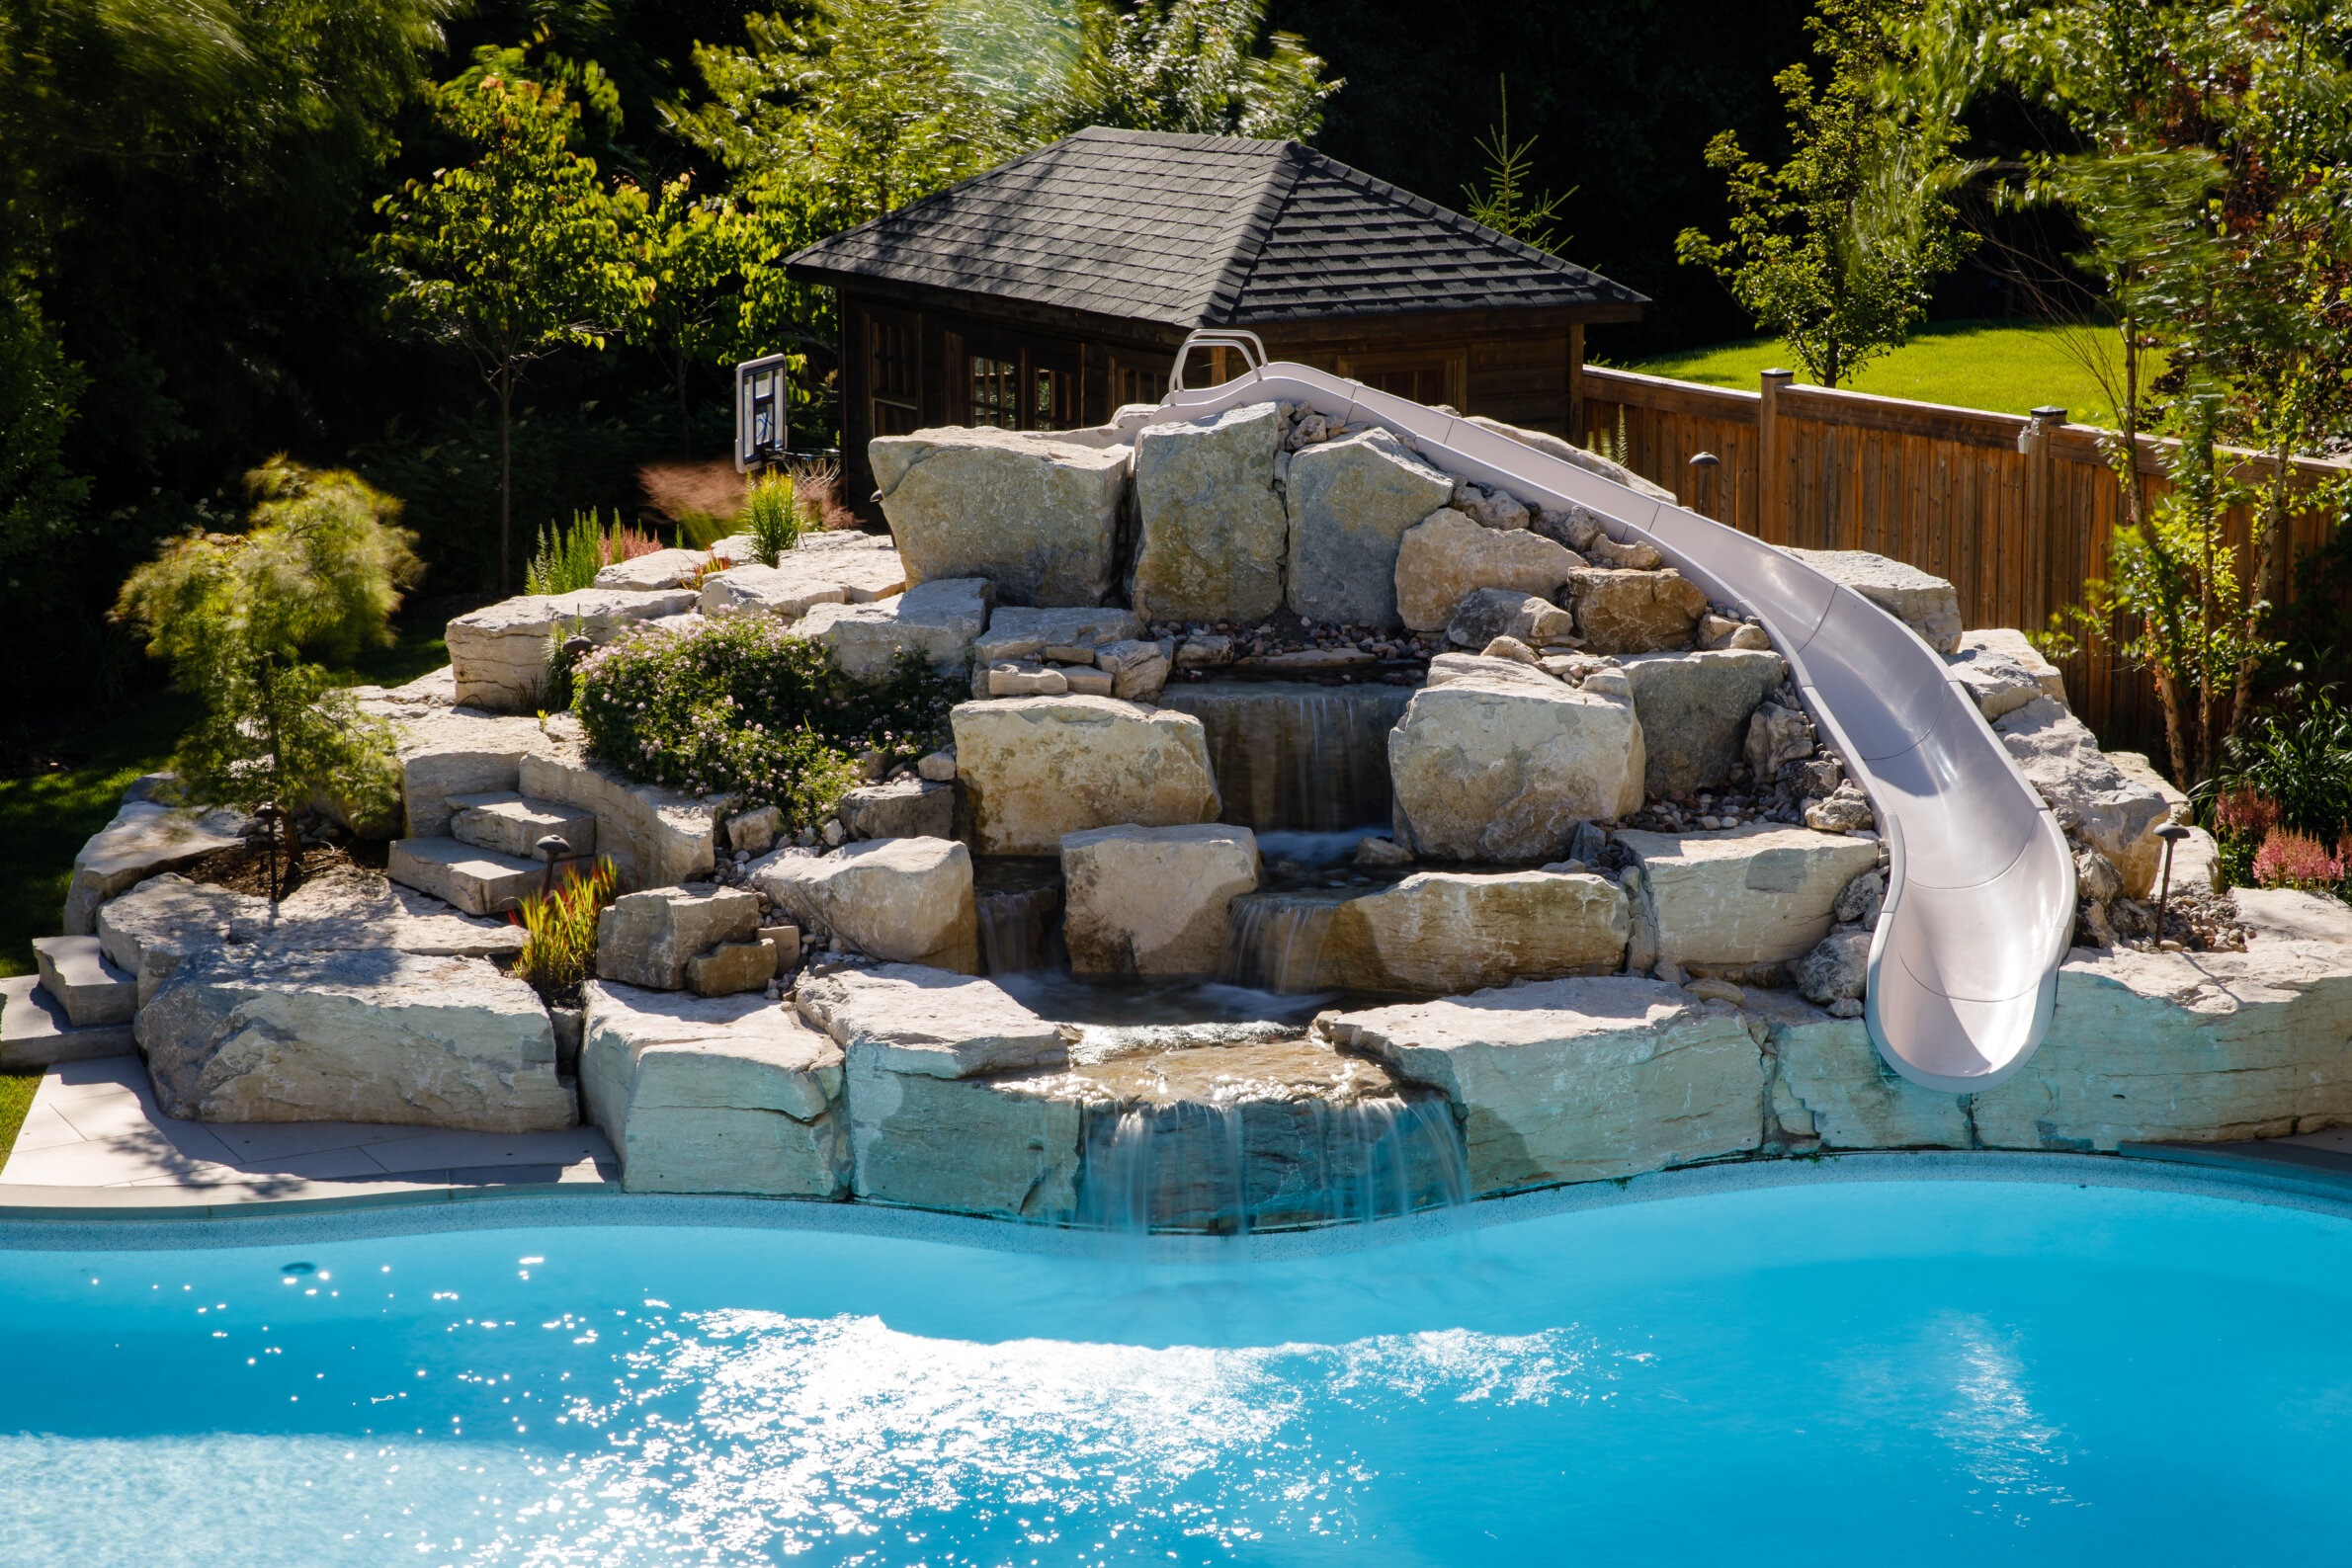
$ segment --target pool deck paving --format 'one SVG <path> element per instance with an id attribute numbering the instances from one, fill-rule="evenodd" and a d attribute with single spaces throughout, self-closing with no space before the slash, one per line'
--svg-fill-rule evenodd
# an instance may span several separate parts
<path id="1" fill-rule="evenodd" d="M 0 1208 L 66 1207 L 222 1206 L 311 1200 L 413 1200 L 518 1189 L 618 1190 L 620 1166 L 606 1137 L 593 1126 L 526 1133 L 473 1132 L 421 1126 L 323 1122 L 207 1123 L 168 1117 L 159 1111 L 142 1060 L 134 1054 L 60 1063 L 46 1069 L 14 1147 L 0 1173 Z"/>

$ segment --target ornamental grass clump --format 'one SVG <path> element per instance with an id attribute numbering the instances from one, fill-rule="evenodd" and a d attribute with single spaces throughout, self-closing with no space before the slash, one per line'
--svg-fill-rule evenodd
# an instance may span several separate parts
<path id="1" fill-rule="evenodd" d="M 617 515 L 608 529 L 594 510 L 584 515 L 575 512 L 571 524 L 562 528 L 542 527 L 537 549 L 526 571 L 526 592 L 535 595 L 559 595 L 592 586 L 598 573 L 606 566 L 649 554 L 663 547 L 659 541 L 641 531 L 623 524 Z"/>
<path id="2" fill-rule="evenodd" d="M 775 804 L 796 828 L 814 827 L 861 779 L 860 754 L 878 752 L 885 769 L 941 745 L 961 683 L 937 674 L 917 655 L 904 656 L 889 677 L 877 683 L 853 679 L 841 671 L 826 648 L 792 634 L 771 617 L 729 616 L 689 634 L 645 629 L 586 655 L 573 672 L 573 707 L 593 751 L 636 780 L 705 794 L 730 794 L 747 807 Z"/>
<path id="3" fill-rule="evenodd" d="M 616 897 L 618 874 L 610 860 L 600 860 L 587 874 L 571 873 L 545 894 L 528 894 L 510 919 L 528 932 L 513 973 L 533 986 L 543 1000 L 552 1005 L 577 1006 L 585 982 L 594 972 L 599 913 Z"/>
<path id="4" fill-rule="evenodd" d="M 748 490 L 744 511 L 744 527 L 752 541 L 754 553 L 760 564 L 775 567 L 783 554 L 796 546 L 802 531 L 802 517 L 795 498 L 795 482 L 792 473 L 777 468 L 763 472 Z"/>

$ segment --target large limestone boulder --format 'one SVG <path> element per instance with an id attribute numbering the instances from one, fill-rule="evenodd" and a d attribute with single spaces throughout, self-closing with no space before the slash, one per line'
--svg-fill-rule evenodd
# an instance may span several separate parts
<path id="1" fill-rule="evenodd" d="M 1950 655 L 1959 650 L 1963 624 L 1956 589 L 1950 582 L 1898 561 L 1866 551 L 1791 549 L 1788 553 L 1858 593 L 1912 628 L 1936 653 Z"/>
<path id="2" fill-rule="evenodd" d="M 2103 853 L 2121 874 L 2127 898 L 2146 897 L 2160 868 L 2162 842 L 2155 831 L 2173 818 L 2174 792 L 2159 780 L 2136 779 L 2101 753 L 2090 729 L 2054 701 L 2041 697 L 2005 714 L 1993 727 L 2003 745 L 2071 838 Z"/>
<path id="3" fill-rule="evenodd" d="M 1379 892 L 1349 898 L 1335 906 L 1319 945 L 1314 975 L 1294 974 L 1289 983 L 1302 987 L 1454 994 L 1524 981 L 1615 972 L 1623 964 L 1630 932 L 1629 902 L 1619 885 L 1597 874 L 1527 870 L 1501 873 L 1417 872 Z"/>
<path id="4" fill-rule="evenodd" d="M 315 876 L 282 901 L 274 913 L 266 899 L 166 872 L 102 905 L 96 921 L 101 949 L 109 961 L 135 978 L 139 1005 L 145 1004 L 189 954 L 223 946 L 281 952 L 385 949 L 419 955 L 512 959 L 521 949 L 527 934 L 509 921 L 473 919 L 431 897 L 372 873 L 353 872 Z"/>
<path id="5" fill-rule="evenodd" d="M 418 838 L 447 837 L 455 811 L 453 797 L 515 791 L 522 758 L 535 751 L 557 749 L 558 745 L 534 717 L 501 715 L 429 701 L 404 701 L 394 693 L 360 701 L 361 710 L 385 719 L 391 727 L 402 779 L 403 836 Z"/>
<path id="6" fill-rule="evenodd" d="M 1105 697 L 1014 698 L 959 704 L 952 712 L 959 777 L 971 806 L 973 847 L 981 854 L 1057 855 L 1062 835 L 1097 827 L 1127 824 L 1157 827 L 1216 821 L 1220 804 L 1200 719 Z"/>
<path id="7" fill-rule="evenodd" d="M 455 677 L 455 699 L 459 704 L 505 712 L 529 712 L 539 704 L 553 640 L 578 634 L 601 646 L 634 623 L 692 611 L 698 598 L 691 590 L 634 591 L 592 588 L 561 595 L 516 597 L 456 618 L 447 623 L 446 637 Z"/>
<path id="8" fill-rule="evenodd" d="M 1808 1139 L 1836 1149 L 1971 1147 L 1969 1098 L 1923 1089 L 1896 1074 L 1874 1049 L 1863 1019 L 1838 1019 L 1785 992 L 1749 988 L 1745 1007 L 1768 1027 L 1768 1105 L 1781 1140 L 1802 1146 Z"/>
<path id="9" fill-rule="evenodd" d="M 913 585 L 944 578 L 985 577 L 1008 604 L 1096 606 L 1108 600 L 1115 586 L 1118 518 L 1132 454 L 1115 430 L 1033 433 L 978 427 L 924 430 L 907 436 L 877 438 L 868 448 L 882 505 Z"/>
<path id="10" fill-rule="evenodd" d="M 1286 584 L 1287 604 L 1297 614 L 1317 620 L 1387 626 L 1399 625 L 1394 576 L 1400 540 L 1406 532 L 1451 502 L 1453 480 L 1410 451 L 1384 428 L 1343 439 L 1307 447 L 1292 455 L 1287 482 L 1291 529 Z"/>
<path id="11" fill-rule="evenodd" d="M 1644 738 L 1645 791 L 1654 796 L 1694 790 L 1727 782 L 1742 762 L 1750 717 L 1787 676 L 1781 657 L 1764 650 L 1725 650 L 1636 656 L 1622 662 Z"/>
<path id="12" fill-rule="evenodd" d="M 596 588 L 642 592 L 681 588 L 708 565 L 714 557 L 703 551 L 685 548 L 665 548 L 608 565 L 598 571 L 591 585 Z"/>
<path id="13" fill-rule="evenodd" d="M 798 633 L 828 648 L 843 671 L 861 679 L 878 680 L 888 676 L 903 653 L 918 653 L 941 673 L 961 673 L 976 639 L 986 627 L 994 590 L 984 579 L 963 578 L 926 581 L 896 596 L 864 604 L 829 603 L 812 606 L 796 626 Z"/>
<path id="14" fill-rule="evenodd" d="M 666 887 L 624 894 L 598 915 L 596 973 L 602 978 L 647 989 L 678 990 L 685 987 L 690 959 L 721 944 L 746 942 L 756 937 L 759 921 L 758 897 L 746 889 L 712 887 Z"/>
<path id="15" fill-rule="evenodd" d="M 1639 978 L 1560 979 L 1427 1003 L 1341 1014 L 1327 1028 L 1341 1048 L 1368 1052 L 1403 1079 L 1438 1089 L 1452 1102 L 1464 1130 L 1471 1191 L 1482 1196 L 1547 1184 L 1612 1178 L 1748 1152 L 1760 1144 L 1763 1078 L 1759 1047 L 1735 1010 L 1696 1003 L 1678 988 Z"/>
<path id="16" fill-rule="evenodd" d="M 1574 611 L 1578 630 L 1588 653 L 1622 655 L 1687 648 L 1699 618 L 1709 610 L 1705 592 L 1672 569 L 1654 570 L 1593 568 L 1574 572 L 1567 585 L 1566 601 Z"/>
<path id="17" fill-rule="evenodd" d="M 528 752 L 518 761 L 515 784 L 507 785 L 532 798 L 587 809 L 598 819 L 598 856 L 611 861 L 625 889 L 671 886 L 709 873 L 714 865 L 719 807 L 711 801 L 659 785 L 633 784 L 613 764 L 587 756 L 582 742 L 569 738 Z"/>
<path id="18" fill-rule="evenodd" d="M 860 786 L 845 793 L 835 810 L 849 838 L 858 840 L 907 838 L 947 839 L 955 835 L 956 789 L 952 782 L 939 782 L 915 778 Z"/>
<path id="19" fill-rule="evenodd" d="M 136 1034 L 166 1115 L 211 1121 L 338 1121 L 426 1125 L 502 1132 L 562 1128 L 575 1120 L 572 1092 L 557 1080 L 554 1036 L 548 1015 L 531 988 L 480 959 L 418 956 L 380 949 L 296 953 L 260 949 L 213 949 L 191 955 L 137 1016 Z"/>
<path id="20" fill-rule="evenodd" d="M 844 1055 L 836 1042 L 791 1008 L 754 996 L 704 998 L 591 981 L 586 987 L 580 1089 L 584 1116 L 600 1125 L 623 1161 L 623 1186 L 630 1191 L 838 1198 L 847 1193 L 850 1164 L 846 1118 L 840 1108 Z"/>
<path id="21" fill-rule="evenodd" d="M 2022 631 L 2008 628 L 1986 628 L 1961 632 L 1956 651 L 1946 659 L 1954 674 L 1974 698 L 1987 722 L 1993 722 L 2038 698 L 2047 698 L 2061 706 L 2067 705 L 2062 673 L 2035 648 Z"/>
<path id="22" fill-rule="evenodd" d="M 1524 529 L 1489 530 L 1450 507 L 1434 513 L 1402 534 L 1395 561 L 1394 585 L 1397 614 L 1407 627 L 1417 630 L 1444 629 L 1468 595 L 1481 589 L 1508 589 L 1550 600 L 1584 563 L 1560 543 Z"/>
<path id="23" fill-rule="evenodd" d="M 846 531 L 805 536 L 791 550 L 783 553 L 773 568 L 749 559 L 704 579 L 698 608 L 707 617 L 756 612 L 794 622 L 821 604 L 866 604 L 904 592 L 910 582 L 907 571 L 889 537 Z"/>
<path id="24" fill-rule="evenodd" d="M 1877 867 L 1878 846 L 1874 841 L 1764 822 L 1719 831 L 1673 834 L 1622 829 L 1615 839 L 1635 856 L 1638 873 L 1634 905 L 1638 949 L 1647 938 L 1658 960 L 1682 965 L 1734 970 L 1767 966 L 1803 957 L 1830 932 L 1834 903 L 1852 878 Z"/>
<path id="25" fill-rule="evenodd" d="M 964 844 L 943 838 L 883 838 L 850 844 L 822 856 L 789 848 L 754 864 L 752 879 L 803 932 L 838 939 L 868 956 L 971 974 L 979 968 L 971 858 Z"/>
<path id="26" fill-rule="evenodd" d="M 208 812 L 174 806 L 152 796 L 172 784 L 167 775 L 149 775 L 133 784 L 108 825 L 89 839 L 75 856 L 63 911 L 62 932 L 72 937 L 93 934 L 100 905 L 140 882 L 239 844 L 246 824 L 242 814 L 224 809 Z"/>
<path id="27" fill-rule="evenodd" d="M 1852 1148 L 1927 1146 L 2105 1151 L 2126 1143 L 2229 1141 L 2309 1132 L 2352 1122 L 2352 918 L 2339 901 L 2289 890 L 2237 891 L 2240 916 L 2254 931 L 2244 951 L 2167 952 L 2075 949 L 2061 967 L 2049 1034 L 2025 1069 L 2008 1083 L 1963 1102 L 1899 1080 L 1880 1063 L 1861 1020 L 1839 1021 L 1790 1003 L 1772 1028 L 1785 1123 L 1800 1112 L 1825 1145 Z"/>
<path id="28" fill-rule="evenodd" d="M 885 964 L 869 968 L 844 967 L 805 975 L 794 994 L 800 1013 L 856 1058 L 862 1051 L 871 1063 L 888 1071 L 940 1078 L 968 1078 L 1064 1065 L 1072 1032 L 1040 1017 L 995 983 L 914 964 Z"/>
<path id="29" fill-rule="evenodd" d="M 1259 859 L 1255 836 L 1247 827 L 1189 825 L 1151 828 L 1121 825 L 1067 834 L 1059 841 L 1066 915 L 1065 934 L 1072 969 L 1082 973 L 1202 974 L 1218 972 L 1223 959 L 1233 899 L 1258 887 Z"/>
<path id="30" fill-rule="evenodd" d="M 1632 700 L 1569 688 L 1542 672 L 1502 659 L 1446 655 L 1433 662 L 1431 684 L 1415 695 L 1388 739 L 1396 841 L 1431 859 L 1474 861 L 1543 861 L 1560 858 L 1580 822 L 1615 818 L 1638 808 L 1642 799 L 1643 736 Z"/>
<path id="31" fill-rule="evenodd" d="M 1145 426 L 1134 441 L 1134 497 L 1139 533 L 1131 580 L 1131 598 L 1138 615 L 1148 619 L 1256 621 L 1283 608 L 1283 568 L 1289 541 L 1289 517 L 1273 482 L 1282 434 L 1280 411 L 1272 402 L 1235 407 L 1206 418 Z"/>
<path id="32" fill-rule="evenodd" d="M 1079 1104 L 1023 1089 L 1024 1077 L 1066 1066 L 1069 1034 L 1034 1014 L 993 983 L 910 965 L 871 968 L 804 977 L 796 994 L 799 1011 L 844 1047 L 853 1162 L 853 1191 L 860 1199 L 1018 1218 L 1065 1221 L 1074 1211 L 1081 1114 Z"/>

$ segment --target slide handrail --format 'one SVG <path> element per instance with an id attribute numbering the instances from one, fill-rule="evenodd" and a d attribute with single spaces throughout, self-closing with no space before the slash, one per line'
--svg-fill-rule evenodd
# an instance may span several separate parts
<path id="1" fill-rule="evenodd" d="M 2075 915 L 2072 856 L 2056 821 L 1942 659 L 1899 620 L 1786 551 L 1467 420 L 1302 365 L 1275 361 L 1215 388 L 1174 388 L 1157 408 L 1123 410 L 1118 422 L 1128 430 L 1257 402 L 1296 402 L 1342 423 L 1380 424 L 1444 469 L 1543 509 L 1582 506 L 1609 523 L 1612 536 L 1647 542 L 1718 601 L 1737 603 L 1756 615 L 1786 661 L 1808 711 L 1876 809 L 1890 848 L 1890 889 L 1871 945 L 1865 1018 L 1874 1044 L 1896 1073 L 1929 1089 L 1965 1094 L 1993 1088 L 2020 1070 L 2046 1033 Z"/>

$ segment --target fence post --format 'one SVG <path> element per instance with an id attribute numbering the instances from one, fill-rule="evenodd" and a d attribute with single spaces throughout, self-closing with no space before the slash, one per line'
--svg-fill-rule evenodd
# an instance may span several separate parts
<path id="1" fill-rule="evenodd" d="M 1769 543 L 1782 544 L 1789 542 L 1785 461 L 1782 450 L 1777 406 L 1780 391 L 1793 380 L 1794 371 L 1786 369 L 1770 369 L 1761 372 L 1758 418 L 1758 535 Z"/>
<path id="2" fill-rule="evenodd" d="M 2038 602 L 2048 594 L 2054 568 L 2049 555 L 2057 536 L 2057 487 L 2053 484 L 2055 433 L 2067 422 L 2068 410 L 2053 404 L 2033 407 L 2030 422 L 2023 434 L 2028 456 L 2026 514 L 2031 533 L 2026 539 L 2027 561 L 2022 562 L 2027 598 Z M 2035 617 L 2024 615 L 2013 619 L 2034 620 Z"/>

